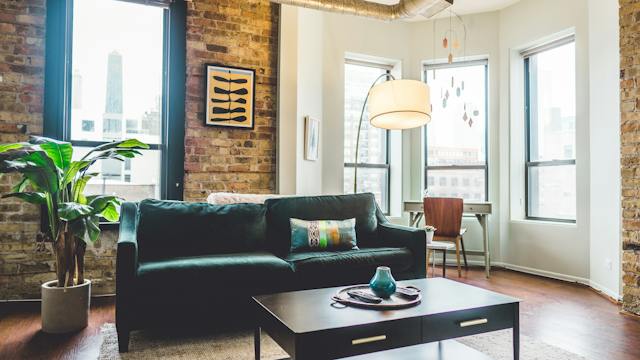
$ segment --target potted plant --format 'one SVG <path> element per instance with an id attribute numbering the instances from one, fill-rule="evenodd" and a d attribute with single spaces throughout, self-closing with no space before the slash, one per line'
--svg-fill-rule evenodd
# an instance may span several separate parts
<path id="1" fill-rule="evenodd" d="M 84 191 L 89 180 L 99 174 L 95 172 L 88 172 L 97 160 L 112 159 L 123 161 L 141 154 L 138 149 L 148 149 L 149 146 L 135 139 L 131 139 L 103 144 L 92 149 L 78 161 L 72 161 L 73 148 L 70 143 L 42 137 L 32 137 L 28 142 L 0 144 L 0 175 L 7 173 L 16 173 L 21 174 L 10 193 L 2 195 L 3 198 L 17 198 L 26 202 L 42 206 L 45 218 L 46 228 L 42 235 L 44 241 L 51 242 L 56 261 L 56 271 L 57 279 L 42 284 L 42 328 L 44 332 L 61 333 L 74 331 L 87 327 L 91 282 L 84 278 L 84 256 L 87 243 L 96 241 L 100 233 L 99 222 L 101 218 L 111 221 L 118 221 L 121 201 L 117 196 L 103 195 L 85 196 Z"/>
<path id="2" fill-rule="evenodd" d="M 433 240 L 434 234 L 437 229 L 434 227 L 430 225 L 428 225 L 425 227 L 426 235 L 426 240 L 427 244 L 431 244 Z"/>

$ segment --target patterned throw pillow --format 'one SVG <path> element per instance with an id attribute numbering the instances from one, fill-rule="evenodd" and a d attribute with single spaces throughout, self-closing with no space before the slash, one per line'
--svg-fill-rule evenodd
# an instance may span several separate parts
<path id="1" fill-rule="evenodd" d="M 357 250 L 355 227 L 355 218 L 344 220 L 324 220 L 308 221 L 292 218 L 290 219 L 291 229 L 291 252 L 330 250 Z"/>

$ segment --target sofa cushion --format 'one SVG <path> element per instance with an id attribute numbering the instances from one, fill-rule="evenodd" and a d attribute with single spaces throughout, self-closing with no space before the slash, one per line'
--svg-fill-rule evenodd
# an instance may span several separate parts
<path id="1" fill-rule="evenodd" d="M 143 200 L 139 205 L 138 240 L 140 261 L 154 260 L 168 258 L 255 251 L 264 245 L 266 237 L 266 228 L 265 209 L 264 205 L 255 204 L 212 205 L 204 203 L 191 203 L 175 201 Z"/>
<path id="2" fill-rule="evenodd" d="M 378 266 L 389 266 L 394 274 L 398 274 L 410 269 L 413 264 L 413 257 L 411 251 L 406 248 L 387 248 L 371 248 L 355 250 L 324 252 L 291 253 L 283 259 L 293 266 L 296 277 L 303 287 L 330 286 L 368 282 Z"/>
<path id="3" fill-rule="evenodd" d="M 138 269 L 135 288 L 141 298 L 153 297 L 163 302 L 172 302 L 186 296 L 191 297 L 205 299 L 246 296 L 285 289 L 292 279 L 292 268 L 287 262 L 267 252 L 250 252 L 219 255 L 185 257 L 141 263 Z M 158 295 L 165 299 L 158 299 Z"/>
<path id="4" fill-rule="evenodd" d="M 370 193 L 361 194 L 326 196 L 294 197 L 287 198 L 269 199 L 265 201 L 268 235 L 268 248 L 280 255 L 284 256 L 289 253 L 291 245 L 291 232 L 290 219 L 295 218 L 303 220 L 342 220 L 356 218 L 356 239 L 359 247 L 371 246 L 377 243 L 377 207 L 374 195 Z"/>

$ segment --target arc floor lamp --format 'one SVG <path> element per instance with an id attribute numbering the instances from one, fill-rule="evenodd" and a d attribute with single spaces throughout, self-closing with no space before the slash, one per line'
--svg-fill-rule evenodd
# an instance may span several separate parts
<path id="1" fill-rule="evenodd" d="M 413 80 L 396 79 L 392 74 L 383 74 L 374 81 L 368 92 L 363 104 L 358 127 L 355 152 L 354 173 L 354 193 L 357 193 L 357 176 L 360 136 L 365 112 L 368 103 L 368 118 L 372 126 L 389 130 L 399 130 L 415 128 L 425 125 L 431 121 L 431 108 L 429 87 L 424 82 Z M 389 80 L 379 83 L 383 78 Z"/>

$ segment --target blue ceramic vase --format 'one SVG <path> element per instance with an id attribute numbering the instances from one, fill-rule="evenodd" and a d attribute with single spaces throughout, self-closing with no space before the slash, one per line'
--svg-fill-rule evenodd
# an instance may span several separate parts
<path id="1" fill-rule="evenodd" d="M 375 295 L 386 299 L 396 292 L 396 282 L 392 275 L 390 268 L 385 266 L 381 266 L 376 268 L 377 269 L 375 274 L 371 280 L 369 284 L 372 291 Z"/>

